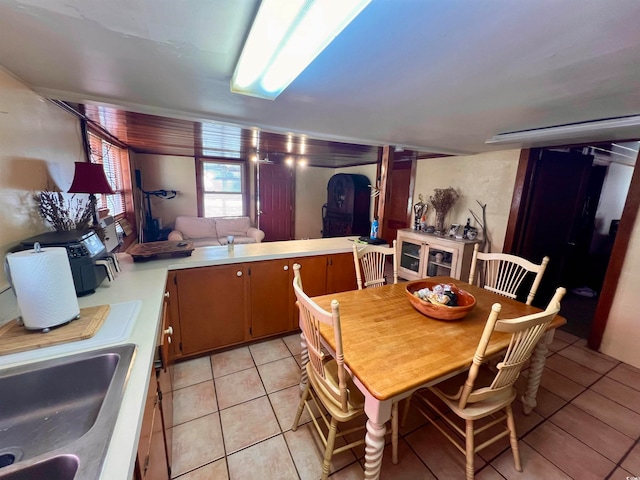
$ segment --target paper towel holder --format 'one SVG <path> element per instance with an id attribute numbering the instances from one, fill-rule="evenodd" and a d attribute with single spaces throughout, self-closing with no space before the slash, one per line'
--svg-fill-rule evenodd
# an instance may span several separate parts
<path id="1" fill-rule="evenodd" d="M 39 330 L 43 333 L 49 333 L 51 328 L 61 326 L 66 324 L 81 317 L 81 313 L 79 313 L 68 320 L 48 326 L 44 326 L 35 328 L 28 328 L 21 314 L 16 320 L 19 325 L 32 330 Z M 12 291 L 17 299 L 17 294 L 12 277 L 8 258 L 11 253 L 8 253 L 5 257 L 3 266 L 6 278 Z M 31 251 L 31 253 L 38 254 L 44 253 L 39 242 L 35 242 Z"/>

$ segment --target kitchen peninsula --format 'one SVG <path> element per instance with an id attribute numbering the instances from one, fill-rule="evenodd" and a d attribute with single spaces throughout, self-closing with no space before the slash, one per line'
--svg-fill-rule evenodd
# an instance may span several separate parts
<path id="1" fill-rule="evenodd" d="M 127 254 L 118 254 L 122 271 L 112 283 L 103 282 L 94 294 L 79 298 L 80 308 L 126 302 L 138 302 L 139 310 L 129 336 L 116 344 L 135 343 L 137 348 L 113 433 L 107 451 L 100 479 L 129 479 L 133 476 L 150 372 L 153 366 L 158 340 L 161 334 L 165 289 L 176 276 L 178 289 L 183 288 L 181 281 L 193 274 L 203 301 L 217 298 L 219 304 L 228 305 L 232 303 L 225 292 L 217 292 L 220 282 L 213 286 L 198 282 L 211 273 L 228 271 L 237 279 L 253 277 L 244 281 L 242 288 L 246 295 L 240 305 L 244 318 L 227 317 L 216 320 L 217 329 L 211 330 L 214 335 L 222 326 L 221 321 L 227 322 L 222 331 L 234 330 L 237 335 L 230 339 L 226 337 L 219 341 L 209 339 L 200 344 L 194 343 L 196 338 L 204 338 L 203 334 L 190 335 L 189 328 L 194 325 L 198 328 L 209 328 L 198 323 L 191 325 L 188 319 L 175 334 L 183 340 L 173 342 L 177 347 L 181 342 L 186 351 L 174 350 L 174 358 L 200 355 L 228 345 L 246 342 L 297 329 L 288 295 L 291 284 L 287 277 L 293 274 L 291 266 L 293 262 L 301 262 L 308 273 L 303 276 L 306 288 L 328 293 L 342 289 L 355 288 L 352 249 L 354 238 L 328 238 L 319 239 L 236 245 L 231 251 L 225 246 L 196 248 L 192 256 L 136 262 Z M 33 359 L 51 358 L 94 349 L 80 346 L 80 342 L 66 344 L 67 348 L 46 356 L 44 349 L 35 353 Z M 271 317 L 263 315 L 276 309 L 271 303 L 287 310 L 285 317 L 274 324 Z M 278 271 L 285 272 L 286 282 L 284 295 L 279 289 L 280 281 L 275 278 Z M 32 361 L 22 357 L 19 363 L 0 362 L 0 369 Z"/>

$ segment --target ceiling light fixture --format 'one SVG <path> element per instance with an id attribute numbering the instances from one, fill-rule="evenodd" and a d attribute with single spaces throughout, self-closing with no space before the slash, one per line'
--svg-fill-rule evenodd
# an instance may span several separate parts
<path id="1" fill-rule="evenodd" d="M 640 115 L 632 116 L 570 124 L 508 133 L 498 134 L 485 141 L 486 144 L 496 144 L 525 143 L 547 141 L 564 141 L 582 139 L 591 135 L 597 134 L 601 134 L 627 128 L 634 128 L 640 127 Z"/>
<path id="2" fill-rule="evenodd" d="M 231 81 L 231 92 L 274 100 L 372 0 L 263 0 L 253 23 Z"/>

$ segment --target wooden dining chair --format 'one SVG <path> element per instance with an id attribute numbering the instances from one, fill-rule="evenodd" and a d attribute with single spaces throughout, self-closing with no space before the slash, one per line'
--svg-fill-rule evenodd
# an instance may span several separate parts
<path id="1" fill-rule="evenodd" d="M 475 284 L 495 293 L 515 299 L 522 283 L 528 274 L 535 274 L 534 278 L 525 303 L 531 306 L 550 258 L 546 255 L 540 264 L 536 264 L 521 257 L 514 255 L 502 253 L 487 253 L 479 252 L 479 244 L 475 244 L 470 268 L 469 283 Z"/>
<path id="2" fill-rule="evenodd" d="M 364 396 L 353 382 L 351 377 L 344 364 L 339 307 L 339 303 L 334 299 L 331 304 L 331 312 L 325 311 L 309 298 L 303 291 L 299 264 L 294 264 L 294 275 L 293 286 L 300 315 L 300 326 L 305 337 L 308 353 L 308 362 L 306 368 L 307 380 L 292 427 L 293 432 L 297 430 L 302 413 L 306 408 L 325 447 L 321 478 L 324 480 L 328 478 L 331 459 L 333 455 L 365 443 L 364 434 L 357 440 L 336 448 L 336 438 L 342 438 L 352 433 L 365 430 L 365 424 L 338 432 L 337 424 L 348 422 L 364 414 Z M 333 359 L 322 347 L 320 328 L 321 323 L 332 328 L 336 347 Z M 392 438 L 394 451 L 397 452 L 397 428 Z M 316 417 L 318 411 L 325 428 L 323 428 Z M 328 419 L 321 406 L 325 409 L 330 418 Z M 393 462 L 397 463 L 397 454 Z"/>
<path id="3" fill-rule="evenodd" d="M 376 245 L 369 245 L 359 248 L 355 242 L 353 246 L 353 251 L 355 267 L 358 289 L 381 286 L 386 283 L 385 270 L 386 260 L 389 255 L 392 259 L 394 285 L 398 283 L 398 270 L 396 248 L 396 240 L 393 240 L 392 246 L 387 247 Z"/>
<path id="4" fill-rule="evenodd" d="M 500 303 L 494 304 L 480 340 L 469 371 L 439 384 L 419 391 L 414 396 L 414 404 L 425 417 L 431 423 L 466 456 L 466 479 L 470 480 L 474 478 L 474 455 L 479 451 L 508 435 L 510 442 L 516 470 L 522 471 L 514 419 L 511 405 L 517 394 L 514 385 L 525 362 L 529 359 L 534 348 L 560 309 L 560 302 L 566 291 L 563 287 L 557 289 L 546 309 L 542 312 L 512 319 L 497 319 L 501 309 Z M 511 341 L 502 360 L 497 366 L 497 374 L 483 370 L 487 375 L 484 382 L 480 382 L 479 375 L 489 341 L 494 331 L 511 333 Z M 462 429 L 455 420 L 450 418 L 433 403 L 434 395 L 458 417 L 466 423 Z M 475 435 L 498 426 L 502 427 L 500 432 L 476 446 Z M 454 436 L 437 421 L 438 417 L 452 429 L 464 442 Z M 474 422 L 490 416 L 489 421 L 475 429 Z M 502 416 L 495 415 L 504 410 Z M 506 429 L 503 422 L 506 418 Z M 430 399 L 429 393 L 434 394 Z"/>

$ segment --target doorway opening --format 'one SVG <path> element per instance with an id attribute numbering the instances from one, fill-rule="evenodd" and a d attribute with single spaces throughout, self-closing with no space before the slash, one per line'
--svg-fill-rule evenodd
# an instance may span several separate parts
<path id="1" fill-rule="evenodd" d="M 547 254 L 551 260 L 536 296 L 535 306 L 544 307 L 557 286 L 567 287 L 560 314 L 568 320 L 561 329 L 581 338 L 589 336 L 610 258 L 617 229 L 628 193 L 640 142 L 619 142 L 578 147 L 561 147 L 532 149 L 526 167 L 522 200 L 510 245 L 506 241 L 504 249 L 538 263 Z"/>

